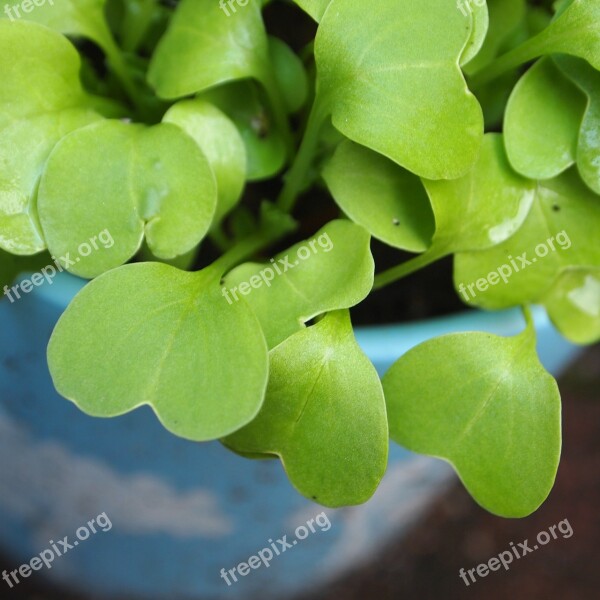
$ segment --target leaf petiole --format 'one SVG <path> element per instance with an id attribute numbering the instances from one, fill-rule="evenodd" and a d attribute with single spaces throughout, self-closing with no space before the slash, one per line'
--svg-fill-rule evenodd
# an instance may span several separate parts
<path id="1" fill-rule="evenodd" d="M 377 290 L 406 277 L 421 269 L 426 267 L 447 255 L 447 252 L 439 248 L 437 248 L 418 255 L 401 264 L 382 272 L 375 276 L 373 289 Z"/>
<path id="2" fill-rule="evenodd" d="M 302 191 L 307 176 L 318 147 L 322 127 L 328 115 L 318 94 L 314 101 L 299 150 L 295 158 L 293 165 L 286 176 L 284 186 L 277 201 L 278 207 L 283 211 L 288 213 L 292 212 L 298 196 Z"/>

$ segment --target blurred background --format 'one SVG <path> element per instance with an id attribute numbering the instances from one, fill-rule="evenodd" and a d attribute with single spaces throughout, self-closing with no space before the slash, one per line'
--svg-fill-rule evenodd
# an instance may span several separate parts
<path id="1" fill-rule="evenodd" d="M 349 576 L 303 596 L 296 600 L 345 600 L 414 598 L 419 600 L 476 598 L 497 599 L 591 600 L 600 597 L 600 442 L 600 346 L 587 350 L 559 380 L 563 401 L 564 446 L 562 458 L 555 487 L 546 503 L 532 516 L 519 520 L 505 520 L 490 515 L 474 503 L 455 478 L 419 521 L 401 538 L 378 550 L 362 568 L 356 570 Z M 469 569 L 510 548 L 510 541 L 516 545 L 526 539 L 533 540 L 540 531 L 545 530 L 567 518 L 574 532 L 567 540 L 560 535 L 545 546 L 512 563 L 508 572 L 501 568 L 467 587 L 458 575 L 461 568 Z M 0 597 L 33 600 L 84 600 L 86 596 L 70 594 L 68 590 L 48 587 L 40 571 L 10 591 L 4 584 L 0 589 Z M 8 556 L 1 556 L 0 570 L 13 569 L 17 563 Z M 261 596 L 249 595 L 248 600 Z"/>

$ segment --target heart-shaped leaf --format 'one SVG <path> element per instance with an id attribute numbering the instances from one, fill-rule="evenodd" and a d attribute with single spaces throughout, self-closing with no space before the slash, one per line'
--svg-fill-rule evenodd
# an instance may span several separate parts
<path id="1" fill-rule="evenodd" d="M 560 395 L 555 381 L 540 364 L 535 351 L 535 334 L 531 324 L 525 332 L 513 338 L 504 338 L 485 333 L 464 333 L 443 336 L 426 342 L 409 351 L 394 364 L 383 379 L 392 440 L 413 451 L 443 458 L 454 466 L 466 488 L 477 502 L 492 513 L 507 517 L 523 517 L 535 511 L 547 497 L 553 485 L 559 461 L 561 441 Z"/>
<path id="2" fill-rule="evenodd" d="M 144 263 L 124 266 L 98 277 L 78 294 L 60 320 L 51 338 L 48 350 L 49 368 L 57 390 L 89 415 L 107 417 L 119 416 L 145 404 L 150 405 L 166 428 L 178 436 L 197 441 L 216 439 L 231 433 L 252 420 L 262 405 L 268 377 L 268 353 L 260 326 L 252 311 L 243 301 L 230 305 L 223 300 L 219 283 L 220 271 L 212 266 L 198 273 L 188 273 L 160 263 Z"/>
<path id="3" fill-rule="evenodd" d="M 317 316 L 330 311 L 351 307 L 361 302 L 369 293 L 373 287 L 374 264 L 370 249 L 370 237 L 365 229 L 348 221 L 331 221 L 315 235 L 313 239 L 297 244 L 265 264 L 247 263 L 240 266 L 226 276 L 223 294 L 231 304 L 244 295 L 260 320 L 269 348 L 273 348 L 295 332 L 303 328 L 305 323 Z"/>
<path id="4" fill-rule="evenodd" d="M 514 88 L 507 106 L 504 125 L 505 143 L 508 157 L 513 168 L 520 173 L 532 179 L 549 179 L 558 175 L 575 163 L 578 133 L 585 108 L 585 101 L 583 95 L 560 71 L 550 58 L 544 58 L 529 69 Z"/>
<path id="5" fill-rule="evenodd" d="M 52 253 L 58 257 L 70 256 L 71 264 L 63 263 L 74 274 L 91 278 L 126 262 L 137 252 L 145 235 L 149 246 L 156 257 L 168 259 L 186 253 L 200 242 L 209 229 L 215 211 L 217 193 L 215 179 L 207 160 L 195 142 L 175 125 L 161 124 L 150 128 L 107 120 L 79 130 L 62 139 L 49 157 L 39 190 L 38 209 L 45 237 Z M 112 247 L 85 254 L 79 249 L 104 230 L 116 241 Z"/>
<path id="6" fill-rule="evenodd" d="M 280 457 L 291 481 L 302 494 L 326 506 L 338 507 L 363 503 L 373 495 L 386 469 L 388 448 L 388 432 L 384 398 L 377 372 L 355 341 L 348 311 L 338 311 L 327 315 L 315 325 L 295 334 L 270 353 L 270 376 L 265 402 L 257 418 L 248 425 L 224 440 L 226 445 L 243 454 L 274 454 Z"/>
<path id="7" fill-rule="evenodd" d="M 534 197 L 535 183 L 520 176 L 511 169 L 506 157 L 501 134 L 486 134 L 478 162 L 467 175 L 459 179 L 448 181 L 423 180 L 435 214 L 436 228 L 430 252 L 440 256 L 460 251 L 488 248 L 502 242 L 514 234 L 523 223 L 531 207 Z"/>
<path id="8" fill-rule="evenodd" d="M 457 178 L 468 172 L 476 161 L 483 134 L 483 120 L 481 108 L 467 87 L 459 66 L 459 60 L 472 34 L 473 16 L 464 17 L 454 4 L 445 0 L 379 0 L 376 10 L 366 10 L 361 0 L 333 0 L 320 23 L 315 43 L 315 53 L 318 70 L 318 92 L 316 113 L 323 120 L 326 114 L 331 114 L 334 126 L 347 137 L 382 154 L 416 174 L 432 179 Z"/>
<path id="9" fill-rule="evenodd" d="M 585 112 L 579 133 L 577 149 L 577 165 L 583 180 L 591 189 L 600 195 L 600 140 L 598 132 L 600 131 L 600 73 L 583 60 L 567 56 L 561 56 L 554 59 L 564 74 L 576 84 L 587 97 L 587 104 Z"/>
<path id="10" fill-rule="evenodd" d="M 205 100 L 200 98 L 178 102 L 163 116 L 163 122 L 175 124 L 185 131 L 198 145 L 208 160 L 216 178 L 218 191 L 218 204 L 214 224 L 220 223 L 223 219 L 239 201 L 244 187 L 247 167 L 246 150 L 241 136 L 232 121 L 220 110 Z"/>
<path id="11" fill-rule="evenodd" d="M 350 141 L 346 141 L 339 145 L 334 155 L 323 171 L 323 176 L 337 204 L 352 220 L 366 228 L 374 237 L 394 247 L 414 252 L 423 252 L 429 247 L 435 227 L 435 223 L 428 196 L 419 178 L 383 156 Z"/>
<path id="12" fill-rule="evenodd" d="M 67 133 L 100 119 L 100 115 L 91 110 L 91 101 L 84 93 L 79 82 L 80 61 L 77 52 L 64 37 L 41 26 L 26 22 L 11 22 L 2 20 L 0 24 L 0 72 L 4 73 L 0 93 L 0 248 L 15 254 L 29 255 L 42 251 L 46 246 L 37 218 L 35 207 L 35 197 L 40 176 L 46 161 L 55 144 Z"/>
<path id="13" fill-rule="evenodd" d="M 600 265 L 600 245 L 589 241 L 600 239 L 600 200 L 582 182 L 574 167 L 557 178 L 538 183 L 534 202 L 524 223 L 517 233 L 505 242 L 487 250 L 457 254 L 455 258 L 454 282 L 464 301 L 486 308 L 495 309 L 540 301 L 562 271 L 571 267 L 596 268 Z"/>

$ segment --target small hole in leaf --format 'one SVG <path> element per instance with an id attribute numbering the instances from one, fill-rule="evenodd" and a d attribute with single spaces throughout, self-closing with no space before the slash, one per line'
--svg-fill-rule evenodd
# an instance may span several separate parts
<path id="1" fill-rule="evenodd" d="M 554 210 L 552 211 L 559 212 L 561 210 L 559 205 L 554 204 L 552 208 Z"/>

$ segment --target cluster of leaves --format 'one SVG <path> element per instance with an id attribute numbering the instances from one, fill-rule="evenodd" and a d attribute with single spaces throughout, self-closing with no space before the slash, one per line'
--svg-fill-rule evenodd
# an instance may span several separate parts
<path id="1" fill-rule="evenodd" d="M 372 7 L 359 0 L 295 0 L 318 25 L 315 41 L 298 55 L 282 40 L 268 35 L 263 19 L 263 1 L 251 0 L 227 16 L 216 0 L 182 0 L 173 8 L 152 0 L 65 0 L 39 7 L 18 21 L 0 20 L 0 266 L 3 282 L 42 257 L 75 254 L 79 244 L 108 228 L 116 243 L 69 266 L 71 273 L 92 280 L 74 300 L 57 325 L 47 354 L 57 390 L 89 414 L 109 418 L 148 404 L 169 431 L 193 441 L 221 440 L 229 449 L 249 458 L 279 457 L 299 492 L 330 507 L 364 502 L 373 494 L 385 472 L 389 437 L 412 450 L 449 460 L 479 504 L 501 516 L 523 516 L 538 508 L 551 490 L 560 454 L 560 397 L 555 381 L 538 362 L 528 304 L 543 304 L 560 332 L 577 343 L 594 343 L 600 336 L 600 6 L 596 0 L 560 0 L 554 4 L 513 0 L 455 3 L 450 0 L 380 0 Z M 573 241 L 569 252 L 556 252 L 469 301 L 484 308 L 524 306 L 526 329 L 513 339 L 473 332 L 428 341 L 402 356 L 381 380 L 354 339 L 349 310 L 378 289 L 448 255 L 454 255 L 456 283 L 475 281 L 515 255 L 565 230 Z M 345 217 L 329 222 L 316 235 L 328 235 L 333 246 L 235 303 L 225 302 L 221 290 L 248 280 L 266 266 L 256 260 L 296 228 L 292 212 L 300 194 L 324 182 Z M 253 216 L 242 201 L 247 182 L 276 178 L 286 171 L 280 196 Z M 416 257 L 376 276 L 370 248 L 371 237 Z M 198 271 L 191 270 L 201 242 L 220 248 L 220 258 Z"/>

